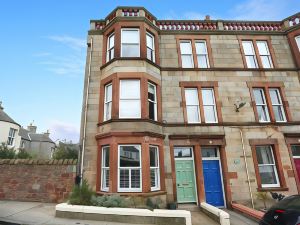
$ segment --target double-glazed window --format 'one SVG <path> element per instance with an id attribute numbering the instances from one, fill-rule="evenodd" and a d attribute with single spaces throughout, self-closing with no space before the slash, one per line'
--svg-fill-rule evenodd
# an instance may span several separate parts
<path id="1" fill-rule="evenodd" d="M 274 115 L 274 120 L 277 122 L 284 122 L 286 121 L 285 110 L 284 111 L 283 103 L 281 98 L 280 91 L 278 88 L 268 88 L 267 91 L 263 88 L 254 88 L 253 91 L 256 105 L 256 109 L 259 122 L 270 122 L 270 116 L 267 99 L 271 99 L 269 100 L 271 101 L 269 104 L 270 105 Z M 268 98 L 266 98 L 266 93 L 268 96 Z"/>
<path id="2" fill-rule="evenodd" d="M 156 120 L 157 120 L 157 98 L 156 89 L 156 85 L 152 84 L 153 83 L 148 82 L 148 101 L 149 115 L 149 119 Z"/>
<path id="3" fill-rule="evenodd" d="M 160 178 L 159 161 L 159 148 L 156 146 L 150 146 L 149 150 L 150 152 L 150 171 L 151 185 L 151 189 L 152 191 L 161 189 L 160 188 Z"/>
<path id="4" fill-rule="evenodd" d="M 297 45 L 300 52 L 300 35 L 296 37 L 295 36 L 295 40 L 297 44 Z"/>
<path id="5" fill-rule="evenodd" d="M 15 135 L 17 130 L 13 128 L 10 128 L 8 136 L 7 145 L 9 146 L 13 146 L 14 145 Z"/>
<path id="6" fill-rule="evenodd" d="M 256 154 L 258 166 L 258 169 L 261 181 L 261 186 L 266 188 L 275 187 L 280 187 L 280 181 L 279 183 L 278 173 L 277 169 L 273 150 L 272 146 L 256 146 Z"/>
<path id="7" fill-rule="evenodd" d="M 126 28 L 121 30 L 121 57 L 140 57 L 140 38 L 139 29 L 130 28 Z"/>
<path id="8" fill-rule="evenodd" d="M 109 158 L 110 148 L 109 146 L 106 146 L 102 147 L 102 155 L 101 172 L 102 181 L 101 184 L 101 190 L 104 191 L 108 191 L 109 189 L 109 170 L 110 172 L 109 165 Z"/>
<path id="9" fill-rule="evenodd" d="M 242 42 L 245 60 L 248 68 L 258 68 L 260 64 L 261 68 L 273 68 L 273 65 L 272 60 L 267 41 L 254 41 L 247 40 L 243 41 Z M 260 63 L 258 63 L 257 55 L 258 57 L 259 55 Z M 257 48 L 257 52 L 256 50 L 254 44 Z"/>
<path id="10" fill-rule="evenodd" d="M 104 121 L 111 119 L 112 103 L 112 84 L 110 83 L 105 86 L 105 90 L 104 105 Z"/>
<path id="11" fill-rule="evenodd" d="M 180 43 L 180 48 L 181 60 L 182 68 L 194 68 L 195 66 L 194 64 L 198 65 L 198 68 L 208 68 L 210 67 L 208 54 L 206 42 L 205 40 L 196 40 L 196 41 L 192 43 L 192 41 L 188 40 L 181 40 Z M 193 52 L 193 48 L 195 48 L 195 51 L 196 55 L 194 58 Z"/>
<path id="12" fill-rule="evenodd" d="M 114 37 L 115 37 L 114 33 L 112 34 L 108 37 L 107 44 L 107 51 L 106 58 L 107 56 L 106 60 L 107 62 L 113 59 L 114 57 Z"/>
<path id="13" fill-rule="evenodd" d="M 186 106 L 187 122 L 190 123 L 200 123 L 201 121 L 199 101 L 199 97 L 198 88 L 185 88 L 185 96 Z M 204 118 L 205 123 L 216 123 L 217 121 L 217 115 L 215 99 L 214 94 L 214 89 L 212 88 L 202 88 L 200 89 L 201 93 L 200 96 L 202 97 L 202 101 L 201 110 L 203 110 Z"/>
<path id="14" fill-rule="evenodd" d="M 140 191 L 142 190 L 141 167 L 141 145 L 119 145 L 119 157 L 118 161 L 119 169 L 118 177 L 119 182 L 118 191 L 123 192 L 129 192 Z"/>
<path id="15" fill-rule="evenodd" d="M 140 80 L 136 80 L 132 79 L 134 80 L 120 80 L 120 91 L 119 112 L 119 118 L 141 118 L 141 111 L 140 84 Z"/>
<path id="16" fill-rule="evenodd" d="M 154 37 L 153 35 L 147 32 L 146 34 L 146 38 L 147 54 L 147 59 L 151 60 L 151 61 L 155 62 L 155 52 Z"/>

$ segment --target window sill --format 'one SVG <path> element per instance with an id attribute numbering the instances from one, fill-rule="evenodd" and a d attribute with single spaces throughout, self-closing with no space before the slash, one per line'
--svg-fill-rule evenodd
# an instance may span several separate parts
<path id="1" fill-rule="evenodd" d="M 290 189 L 287 187 L 267 187 L 269 188 L 263 187 L 259 187 L 258 186 L 257 191 L 263 192 L 276 191 L 287 191 Z"/>
<path id="2" fill-rule="evenodd" d="M 117 194 L 121 196 L 138 196 L 149 197 L 153 196 L 162 195 L 166 194 L 166 191 L 153 191 L 145 193 L 146 192 L 117 192 L 111 193 L 113 192 L 107 192 L 99 191 L 95 193 L 98 195 L 110 195 Z"/>

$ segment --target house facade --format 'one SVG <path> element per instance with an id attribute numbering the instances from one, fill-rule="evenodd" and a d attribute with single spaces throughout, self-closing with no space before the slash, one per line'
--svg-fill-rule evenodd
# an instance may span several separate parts
<path id="1" fill-rule="evenodd" d="M 81 167 L 83 176 L 99 194 L 118 193 L 123 195 L 154 196 L 160 197 L 164 202 L 193 203 L 198 204 L 203 201 L 218 207 L 230 207 L 231 202 L 235 201 L 250 205 L 256 202 L 255 193 L 271 191 L 287 195 L 299 193 L 300 188 L 298 175 L 300 164 L 300 85 L 299 81 L 300 55 L 300 36 L 299 13 L 281 21 L 238 21 L 212 20 L 208 17 L 204 20 L 160 20 L 142 7 L 118 7 L 102 20 L 91 20 L 87 41 L 88 45 L 87 52 L 81 131 L 81 142 L 82 146 Z"/>

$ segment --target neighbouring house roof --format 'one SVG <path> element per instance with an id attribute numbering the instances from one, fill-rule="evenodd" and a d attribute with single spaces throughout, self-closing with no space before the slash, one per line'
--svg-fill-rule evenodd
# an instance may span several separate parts
<path id="1" fill-rule="evenodd" d="M 21 140 L 22 139 L 30 141 L 31 140 L 29 135 L 29 131 L 25 129 L 22 127 L 21 127 L 19 131 L 19 136 L 21 136 Z"/>
<path id="2" fill-rule="evenodd" d="M 16 124 L 16 125 L 21 126 L 16 122 L 9 116 L 1 109 L 0 110 L 0 121 L 3 121 Z"/>
<path id="3" fill-rule="evenodd" d="M 30 140 L 33 142 L 47 142 L 54 143 L 50 137 L 47 136 L 49 135 L 43 134 L 29 133 Z"/>

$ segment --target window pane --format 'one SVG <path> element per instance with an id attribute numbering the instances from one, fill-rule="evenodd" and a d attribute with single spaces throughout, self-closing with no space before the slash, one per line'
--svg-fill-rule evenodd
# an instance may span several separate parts
<path id="1" fill-rule="evenodd" d="M 120 99 L 139 99 L 140 97 L 140 81 L 138 80 L 121 80 L 120 83 Z"/>
<path id="2" fill-rule="evenodd" d="M 260 122 L 267 121 L 269 121 L 268 115 L 266 110 L 266 106 L 257 106 L 257 110 L 258 116 Z"/>
<path id="3" fill-rule="evenodd" d="M 243 48 L 245 55 L 255 55 L 253 45 L 251 41 L 244 41 L 242 42 Z"/>
<path id="4" fill-rule="evenodd" d="M 269 55 L 269 51 L 268 49 L 267 42 L 265 41 L 258 41 L 256 42 L 257 44 L 258 50 L 260 55 Z"/>
<path id="5" fill-rule="evenodd" d="M 140 55 L 140 48 L 138 44 L 122 44 L 122 57 L 139 57 Z"/>
<path id="6" fill-rule="evenodd" d="M 154 49 L 153 44 L 153 37 L 148 34 L 146 35 L 147 47 L 148 47 L 152 49 Z"/>
<path id="7" fill-rule="evenodd" d="M 300 36 L 298 36 L 294 39 L 296 39 L 296 42 L 299 50 L 300 52 Z"/>
<path id="8" fill-rule="evenodd" d="M 196 88 L 192 88 L 194 89 L 185 89 L 185 95 L 186 105 L 199 105 L 198 96 L 198 92 Z"/>
<path id="9" fill-rule="evenodd" d="M 102 188 L 108 188 L 109 186 L 109 169 L 103 169 L 103 174 L 102 172 L 103 175 L 103 177 L 102 180 L 103 178 L 102 183 Z"/>
<path id="10" fill-rule="evenodd" d="M 158 185 L 159 169 L 155 168 L 156 169 L 151 169 L 150 171 L 151 183 L 151 187 L 153 188 L 157 188 L 158 186 Z"/>
<path id="11" fill-rule="evenodd" d="M 267 166 L 259 166 L 259 171 L 261 179 L 261 183 L 265 185 L 268 184 L 276 184 L 278 183 L 277 180 L 275 172 L 275 170 L 274 166 L 270 165 L 270 166 L 265 165 Z"/>
<path id="12" fill-rule="evenodd" d="M 199 113 L 199 107 L 197 106 L 186 106 L 187 110 L 187 118 L 189 123 L 198 122 L 200 122 Z"/>
<path id="13" fill-rule="evenodd" d="M 192 155 L 191 148 L 180 148 L 176 147 L 174 150 L 174 154 L 175 158 L 188 157 L 192 157 Z"/>
<path id="14" fill-rule="evenodd" d="M 112 102 L 108 102 L 110 103 L 106 103 L 105 106 L 105 115 L 104 116 L 105 120 L 107 120 L 111 119 L 111 114 L 112 106 Z"/>
<path id="15" fill-rule="evenodd" d="M 180 48 L 181 54 L 192 54 L 192 51 L 191 42 L 180 42 Z"/>
<path id="16" fill-rule="evenodd" d="M 154 85 L 150 84 L 148 84 L 148 99 L 153 100 L 151 101 L 156 101 L 155 95 L 155 91 L 156 87 Z"/>
<path id="17" fill-rule="evenodd" d="M 141 109 L 140 100 L 120 100 L 119 111 L 119 116 L 122 118 L 140 118 L 141 116 Z"/>
<path id="18" fill-rule="evenodd" d="M 108 85 L 106 85 L 105 90 L 105 99 L 106 97 L 105 101 L 107 101 L 105 102 L 112 101 L 112 85 L 110 84 Z"/>
<path id="19" fill-rule="evenodd" d="M 285 121 L 285 119 L 283 111 L 281 106 L 273 106 L 274 116 L 275 114 L 275 120 L 278 121 Z"/>
<path id="20" fill-rule="evenodd" d="M 132 169 L 131 172 L 131 188 L 140 188 L 140 169 Z"/>
<path id="21" fill-rule="evenodd" d="M 204 110 L 205 122 L 216 122 L 217 120 L 216 121 L 215 111 L 215 107 L 213 106 L 203 106 Z"/>
<path id="22" fill-rule="evenodd" d="M 257 158 L 258 164 L 274 164 L 274 158 L 273 160 L 272 150 L 270 146 L 257 146 L 256 149 Z"/>
<path id="23" fill-rule="evenodd" d="M 272 68 L 273 67 L 272 64 L 270 60 L 271 60 L 270 56 L 261 56 L 261 57 L 263 68 Z"/>
<path id="24" fill-rule="evenodd" d="M 156 147 L 150 146 L 150 167 L 158 167 L 158 154 L 157 156 L 158 152 L 158 148 Z"/>
<path id="25" fill-rule="evenodd" d="M 202 90 L 202 94 L 203 104 L 206 105 L 214 105 L 215 103 L 214 104 L 214 99 L 213 90 L 211 89 L 202 89 L 201 92 Z"/>
<path id="26" fill-rule="evenodd" d="M 192 55 L 182 55 L 181 57 L 182 63 L 182 67 L 185 68 L 192 68 L 194 67 L 193 62 L 193 60 Z"/>
<path id="27" fill-rule="evenodd" d="M 256 104 L 265 104 L 264 95 L 264 93 L 262 89 L 253 89 L 253 91 L 255 99 Z"/>
<path id="28" fill-rule="evenodd" d="M 196 54 L 207 54 L 207 51 L 205 42 L 196 42 L 195 44 L 196 50 Z"/>
<path id="29" fill-rule="evenodd" d="M 257 68 L 257 64 L 255 56 L 245 56 L 248 69 L 249 68 Z"/>
<path id="30" fill-rule="evenodd" d="M 122 32 L 122 43 L 139 43 L 139 31 L 137 30 L 127 30 L 123 29 Z"/>
<path id="31" fill-rule="evenodd" d="M 202 157 L 217 157 L 217 149 L 215 148 L 201 148 L 201 151 Z"/>
<path id="32" fill-rule="evenodd" d="M 155 120 L 155 103 L 149 101 L 148 103 L 149 105 L 149 117 L 150 119 Z"/>
<path id="33" fill-rule="evenodd" d="M 114 35 L 111 35 L 109 38 L 109 48 L 113 47 L 114 45 Z"/>
<path id="34" fill-rule="evenodd" d="M 280 102 L 278 90 L 279 89 L 269 89 L 269 91 L 271 99 L 272 104 L 281 104 L 281 100 Z"/>
<path id="35" fill-rule="evenodd" d="M 154 62 L 155 60 L 154 59 L 154 55 L 152 54 L 154 54 L 153 50 L 152 50 L 149 48 L 147 48 L 147 59 L 148 59 Z"/>
<path id="36" fill-rule="evenodd" d="M 291 147 L 293 156 L 300 156 L 300 145 L 292 145 Z"/>
<path id="37" fill-rule="evenodd" d="M 120 188 L 129 188 L 129 170 L 127 169 L 120 169 Z"/>
<path id="38" fill-rule="evenodd" d="M 138 146 L 120 146 L 120 167 L 140 167 L 140 152 Z"/>
<path id="39" fill-rule="evenodd" d="M 205 55 L 198 55 L 197 57 L 198 63 L 198 67 L 201 68 L 208 68 L 207 60 L 207 56 Z"/>
<path id="40" fill-rule="evenodd" d="M 103 158 L 102 163 L 103 163 L 102 167 L 109 167 L 109 149 L 111 148 L 107 147 L 103 147 Z"/>

